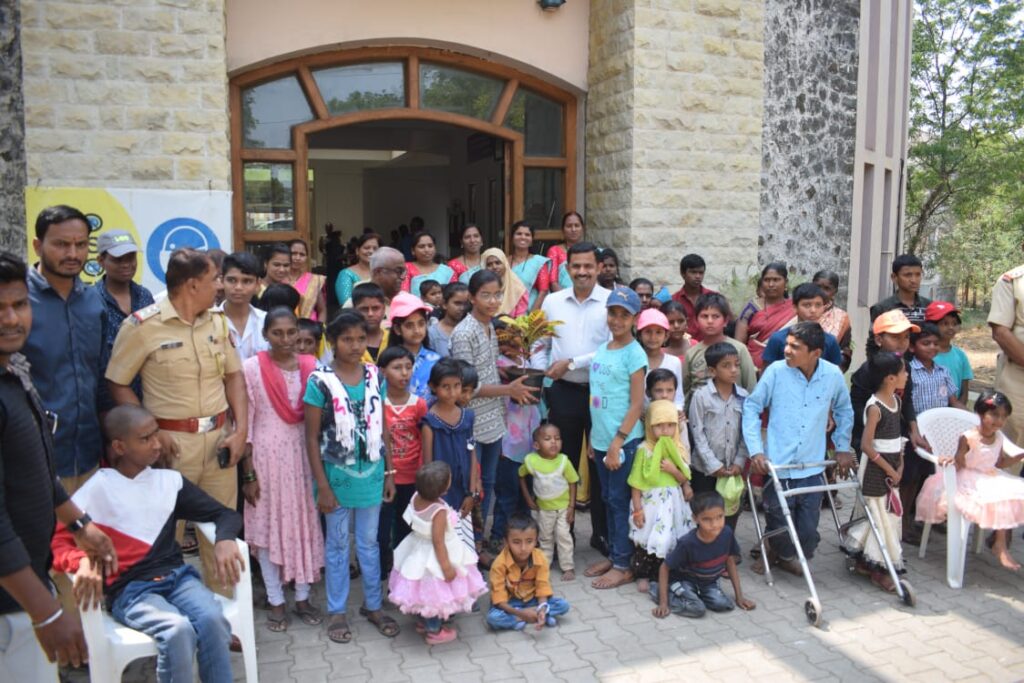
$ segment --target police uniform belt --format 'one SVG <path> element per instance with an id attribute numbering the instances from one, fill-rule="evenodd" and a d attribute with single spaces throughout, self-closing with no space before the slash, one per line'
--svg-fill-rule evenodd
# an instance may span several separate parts
<path id="1" fill-rule="evenodd" d="M 157 419 L 158 426 L 163 430 L 190 433 L 206 433 L 220 428 L 226 423 L 227 411 L 224 411 L 219 414 L 214 416 L 182 419 Z"/>

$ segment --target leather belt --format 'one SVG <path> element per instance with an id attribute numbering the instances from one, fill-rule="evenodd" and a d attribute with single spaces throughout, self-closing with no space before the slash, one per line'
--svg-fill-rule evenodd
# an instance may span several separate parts
<path id="1" fill-rule="evenodd" d="M 219 414 L 214 416 L 182 419 L 157 419 L 158 426 L 164 430 L 189 433 L 206 433 L 221 428 L 225 424 L 227 417 L 227 411 L 224 411 Z"/>

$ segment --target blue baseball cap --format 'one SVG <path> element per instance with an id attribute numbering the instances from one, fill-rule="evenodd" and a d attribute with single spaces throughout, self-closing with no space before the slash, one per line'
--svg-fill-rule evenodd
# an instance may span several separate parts
<path id="1" fill-rule="evenodd" d="M 621 286 L 616 286 L 612 291 L 609 296 L 606 303 L 606 308 L 617 306 L 624 308 L 632 315 L 637 315 L 640 311 L 642 306 L 638 295 L 631 289 Z"/>

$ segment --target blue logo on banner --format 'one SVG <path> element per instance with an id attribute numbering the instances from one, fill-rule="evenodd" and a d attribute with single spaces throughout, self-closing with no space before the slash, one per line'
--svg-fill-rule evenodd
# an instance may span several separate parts
<path id="1" fill-rule="evenodd" d="M 211 249 L 220 248 L 219 240 L 210 228 L 204 223 L 193 218 L 177 217 L 165 221 L 153 231 L 147 243 L 146 250 L 147 263 L 154 276 L 162 282 L 166 282 L 166 267 L 172 252 L 177 249 L 187 247 L 205 251 Z"/>

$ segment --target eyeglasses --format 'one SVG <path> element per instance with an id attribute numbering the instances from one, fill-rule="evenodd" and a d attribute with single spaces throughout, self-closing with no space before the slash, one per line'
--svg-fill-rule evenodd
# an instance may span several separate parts
<path id="1" fill-rule="evenodd" d="M 381 271 L 393 273 L 396 277 L 400 278 L 404 278 L 407 273 L 407 269 L 404 267 L 400 267 L 396 268 L 379 268 Z"/>
<path id="2" fill-rule="evenodd" d="M 500 302 L 503 297 L 503 293 L 504 292 L 500 291 L 492 294 L 484 292 L 479 292 L 475 297 L 485 301 Z"/>

